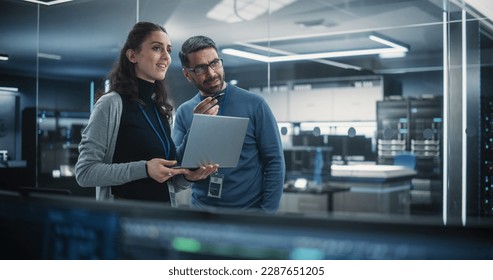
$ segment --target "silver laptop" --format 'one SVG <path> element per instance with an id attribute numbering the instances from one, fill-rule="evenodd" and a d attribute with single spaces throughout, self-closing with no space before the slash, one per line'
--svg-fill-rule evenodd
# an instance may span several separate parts
<path id="1" fill-rule="evenodd" d="M 233 168 L 237 167 L 240 155 L 244 141 L 249 120 L 248 118 L 224 116 L 215 116 L 199 114 L 194 114 L 188 137 L 187 143 L 180 168 L 194 168 L 209 164 L 219 164 L 219 168 Z"/>

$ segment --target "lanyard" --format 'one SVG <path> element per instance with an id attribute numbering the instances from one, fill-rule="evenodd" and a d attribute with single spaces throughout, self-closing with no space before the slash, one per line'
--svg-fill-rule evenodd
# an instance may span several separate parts
<path id="1" fill-rule="evenodd" d="M 153 106 L 154 108 L 155 113 L 159 123 L 162 131 L 166 139 L 166 145 L 165 142 L 151 121 L 149 117 L 145 111 L 144 110 L 142 105 L 138 104 L 141 111 L 145 117 L 147 121 L 159 139 L 163 147 L 165 154 L 165 158 L 169 160 L 170 147 L 170 143 L 169 139 L 165 130 L 159 114 L 155 105 Z"/>

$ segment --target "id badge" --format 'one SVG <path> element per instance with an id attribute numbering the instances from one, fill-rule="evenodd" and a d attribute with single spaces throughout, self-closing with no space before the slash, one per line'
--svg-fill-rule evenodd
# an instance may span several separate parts
<path id="1" fill-rule="evenodd" d="M 223 183 L 223 175 L 217 173 L 215 174 L 210 176 L 210 182 L 208 192 L 208 197 L 221 198 L 222 189 Z"/>

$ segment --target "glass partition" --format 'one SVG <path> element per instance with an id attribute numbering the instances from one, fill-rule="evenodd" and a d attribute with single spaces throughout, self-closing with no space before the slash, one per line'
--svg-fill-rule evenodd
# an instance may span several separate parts
<path id="1" fill-rule="evenodd" d="M 74 167 L 78 154 L 77 148 L 82 130 L 87 122 L 94 100 L 95 91 L 103 88 L 105 76 L 109 72 L 130 29 L 136 21 L 137 6 L 134 0 L 119 1 L 117 8 L 114 1 L 78 1 L 49 5 L 40 5 L 39 40 L 39 71 L 38 116 L 39 133 L 38 138 L 39 157 L 38 166 L 38 186 L 45 188 L 58 188 L 69 189 L 72 194 L 94 196 L 94 188 L 78 188 L 74 175 Z"/>
<path id="2" fill-rule="evenodd" d="M 280 214 L 324 214 L 328 213 L 424 216 L 443 221 L 465 223 L 463 216 L 491 215 L 491 195 L 490 120 L 492 23 L 479 9 L 454 1 L 430 0 L 408 1 L 347 1 L 319 0 L 219 1 L 95 0 L 69 2 L 53 5 L 36 4 L 17 1 L 2 1 L 2 11 L 23 11 L 21 16 L 0 16 L 1 25 L 22 25 L 23 30 L 0 42 L 0 54 L 14 48 L 22 50 L 22 62 L 13 56 L 7 63 L 0 61 L 1 87 L 19 87 L 18 93 L 0 90 L 0 97 L 15 96 L 18 118 L 25 109 L 32 109 L 30 115 L 17 122 L 15 148 L 6 148 L 9 159 L 32 163 L 28 176 L 20 173 L 24 186 L 69 189 L 74 195 L 93 196 L 94 190 L 77 187 L 73 174 L 80 132 L 88 120 L 96 91 L 104 87 L 104 82 L 130 29 L 136 21 L 152 21 L 165 25 L 173 44 L 173 63 L 166 77 L 174 108 L 196 94 L 196 90 L 183 76 L 178 56 L 181 45 L 188 37 L 201 34 L 212 37 L 220 47 L 227 81 L 261 95 L 267 100 L 277 119 L 284 147 L 287 174 Z M 4 125 L 0 124 L 0 143 L 7 142 L 1 134 Z M 463 153 L 449 153 L 452 148 Z"/>
<path id="3" fill-rule="evenodd" d="M 491 14 L 493 11 L 490 11 L 489 20 L 481 17 L 475 23 L 479 32 L 477 39 L 479 42 L 478 47 L 479 49 L 477 61 L 479 61 L 479 72 L 478 76 L 479 82 L 479 91 L 476 87 L 475 92 L 479 92 L 480 96 L 478 100 L 477 95 L 474 95 L 477 99 L 471 103 L 470 112 L 473 113 L 478 125 L 475 130 L 476 135 L 480 140 L 476 142 L 479 146 L 479 158 L 475 158 L 475 162 L 479 163 L 479 176 L 477 184 L 479 188 L 477 193 L 474 192 L 469 196 L 474 198 L 470 203 L 474 209 L 467 214 L 475 218 L 478 214 L 482 216 L 493 216 L 493 191 L 491 186 L 493 171 L 492 166 L 493 162 L 492 145 L 493 138 L 492 131 L 493 131 L 491 115 L 493 107 L 493 25 L 491 22 Z M 474 170 L 475 166 L 471 166 L 470 175 L 473 179 L 475 177 Z M 479 116 L 477 108 L 480 107 Z M 471 154 L 474 154 L 474 150 L 471 150 Z M 473 197 L 479 197 L 478 201 Z M 473 186 L 476 183 L 472 181 Z"/>
<path id="4" fill-rule="evenodd" d="M 450 1 L 457 4 L 458 9 L 450 9 L 447 15 L 447 38 L 444 50 L 448 57 L 449 66 L 445 74 L 448 80 L 446 100 L 443 107 L 447 109 L 448 121 L 446 143 L 450 150 L 462 151 L 458 153 L 450 153 L 446 154 L 444 170 L 445 175 L 444 199 L 445 205 L 443 213 L 445 223 L 452 224 L 468 225 L 477 223 L 477 216 L 491 216 L 492 205 L 491 178 L 491 85 L 492 81 L 491 76 L 492 21 L 492 7 L 478 1 Z"/>
<path id="5" fill-rule="evenodd" d="M 1 29 L 0 52 L 0 189 L 16 189 L 20 186 L 32 186 L 36 184 L 35 164 L 36 160 L 36 119 L 35 115 L 37 84 L 36 78 L 38 70 L 37 66 L 38 26 L 38 7 L 18 1 L 1 1 L 0 6 L 1 13 L 0 20 Z"/>
<path id="6" fill-rule="evenodd" d="M 285 153 L 288 172 L 285 196 L 289 198 L 285 210 L 303 212 L 324 211 L 328 207 L 334 212 L 394 215 L 423 215 L 440 217 L 442 206 L 443 104 L 443 1 L 294 1 L 288 7 L 271 14 L 270 38 L 248 42 L 250 51 L 238 43 L 235 48 L 253 53 L 268 47 L 271 64 L 270 89 L 262 93 L 272 104 L 286 134 Z M 329 199 L 319 199 L 323 195 Z"/>

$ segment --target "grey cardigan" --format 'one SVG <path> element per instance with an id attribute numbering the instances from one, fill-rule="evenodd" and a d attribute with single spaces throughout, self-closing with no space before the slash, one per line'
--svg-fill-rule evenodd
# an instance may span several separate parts
<path id="1" fill-rule="evenodd" d="M 78 184 L 82 187 L 96 187 L 96 200 L 113 200 L 110 187 L 116 185 L 120 185 L 132 181 L 147 177 L 146 168 L 146 161 L 142 160 L 133 162 L 113 164 L 112 160 L 116 145 L 123 105 L 122 100 L 119 94 L 115 92 L 111 92 L 102 96 L 96 103 L 90 116 L 88 124 L 83 131 L 81 141 L 78 147 L 79 153 L 78 160 L 75 166 L 75 174 Z M 176 185 L 181 189 L 189 187 L 190 183 L 185 180 L 183 176 L 175 176 L 173 186 Z"/>

